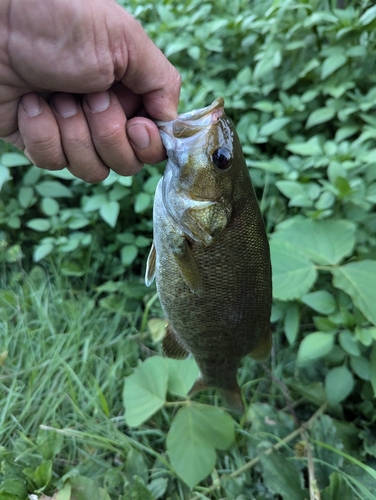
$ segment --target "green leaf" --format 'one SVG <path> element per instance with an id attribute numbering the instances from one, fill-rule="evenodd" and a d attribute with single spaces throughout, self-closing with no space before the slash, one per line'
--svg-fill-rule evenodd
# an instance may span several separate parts
<path id="1" fill-rule="evenodd" d="M 322 148 L 319 141 L 318 137 L 315 136 L 305 142 L 297 143 L 291 143 L 286 146 L 286 149 L 295 154 L 303 156 L 317 156 L 322 155 Z"/>
<path id="2" fill-rule="evenodd" d="M 121 261 L 124 266 L 128 266 L 131 265 L 136 258 L 138 254 L 138 248 L 136 245 L 130 244 L 129 245 L 125 245 L 121 250 Z"/>
<path id="3" fill-rule="evenodd" d="M 143 212 L 151 206 L 152 198 L 150 194 L 144 192 L 140 192 L 142 193 L 137 194 L 135 200 L 134 209 L 136 213 L 141 213 Z"/>
<path id="4" fill-rule="evenodd" d="M 0 165 L 0 190 L 1 190 L 3 186 L 8 180 L 12 179 L 8 168 L 2 165 Z"/>
<path id="5" fill-rule="evenodd" d="M 314 310 L 322 314 L 328 314 L 332 313 L 335 309 L 336 305 L 334 298 L 328 291 L 324 290 L 320 290 L 318 291 L 312 292 L 301 297 L 301 301 L 308 306 Z"/>
<path id="6" fill-rule="evenodd" d="M 270 491 L 286 500 L 305 500 L 307 497 L 307 490 L 303 490 L 303 479 L 301 474 L 297 469 L 292 461 L 287 458 L 279 452 L 274 451 L 266 456 L 265 452 L 260 454 L 260 461 L 263 471 L 263 481 Z"/>
<path id="7" fill-rule="evenodd" d="M 278 299 L 283 300 L 290 300 L 298 298 L 307 293 L 317 278 L 317 272 L 315 267 L 297 248 L 282 241 L 277 241 L 272 239 L 270 243 L 271 254 L 273 274 L 273 296 Z"/>
<path id="8" fill-rule="evenodd" d="M 198 366 L 193 358 L 187 358 L 189 359 L 181 360 L 167 359 L 168 365 L 168 386 L 167 390 L 172 394 L 182 397 L 185 397 L 193 385 L 199 374 Z"/>
<path id="9" fill-rule="evenodd" d="M 363 26 L 365 26 L 369 24 L 375 19 L 376 19 L 376 4 L 365 11 L 362 15 L 359 20 L 359 23 Z"/>
<path id="10" fill-rule="evenodd" d="M 18 198 L 20 205 L 24 208 L 28 208 L 30 207 L 34 197 L 34 192 L 33 188 L 27 186 L 23 186 L 19 191 Z"/>
<path id="11" fill-rule="evenodd" d="M 365 260 L 358 262 L 353 262 L 340 267 L 332 269 L 334 286 L 346 292 L 352 299 L 354 303 L 364 315 L 372 324 L 376 325 L 376 289 L 374 281 L 372 277 L 376 276 L 376 261 L 370 260 Z"/>
<path id="12" fill-rule="evenodd" d="M 284 331 L 290 345 L 294 343 L 297 337 L 299 331 L 300 321 L 300 311 L 297 303 L 292 303 L 288 308 L 285 314 L 284 323 Z"/>
<path id="13" fill-rule="evenodd" d="M 27 498 L 28 496 L 27 490 L 25 485 L 25 481 L 19 479 L 7 478 L 0 483 L 0 500 L 14 500 L 18 499 L 23 500 Z"/>
<path id="14" fill-rule="evenodd" d="M 254 70 L 253 77 L 256 81 L 263 78 L 266 74 L 269 74 L 274 68 L 274 62 L 272 57 L 267 57 L 265 54 L 256 64 Z"/>
<path id="15" fill-rule="evenodd" d="M 43 213 L 47 216 L 52 216 L 56 215 L 59 211 L 60 207 L 58 202 L 52 198 L 48 197 L 47 198 L 43 198 L 41 204 L 41 209 Z"/>
<path id="16" fill-rule="evenodd" d="M 369 360 L 370 360 L 370 380 L 373 390 L 375 396 L 376 398 L 376 342 L 374 341 Z"/>
<path id="17" fill-rule="evenodd" d="M 300 182 L 296 181 L 281 180 L 276 182 L 277 188 L 281 191 L 283 195 L 290 199 L 289 206 L 309 207 L 312 206 L 312 201 L 309 197 L 304 186 Z"/>
<path id="18" fill-rule="evenodd" d="M 168 367 L 167 362 L 163 357 L 153 356 L 139 365 L 130 376 L 126 378 L 123 394 L 123 399 L 125 407 L 125 419 L 127 424 L 131 427 L 138 426 L 146 421 L 164 405 L 167 388 L 168 378 Z"/>
<path id="19" fill-rule="evenodd" d="M 71 498 L 75 500 L 111 500 L 107 492 L 102 488 L 97 485 L 91 478 L 84 476 L 76 476 L 70 478 L 69 481 L 71 485 Z"/>
<path id="20" fill-rule="evenodd" d="M 31 163 L 29 159 L 21 153 L 12 152 L 10 153 L 4 153 L 1 158 L 0 162 L 7 167 L 11 167 L 20 166 L 30 165 Z"/>
<path id="21" fill-rule="evenodd" d="M 351 253 L 355 244 L 355 226 L 352 222 L 344 220 L 320 220 L 316 221 L 308 219 L 300 219 L 294 218 L 278 226 L 272 236 L 272 241 L 283 241 L 290 244 L 294 249 L 302 252 L 315 263 L 322 265 L 337 265 L 343 258 Z"/>
<path id="22" fill-rule="evenodd" d="M 363 380 L 368 381 L 370 380 L 370 363 L 366 357 L 362 356 L 351 356 L 350 360 L 350 364 L 353 371 L 357 376 Z"/>
<path id="23" fill-rule="evenodd" d="M 281 118 L 275 118 L 264 124 L 261 128 L 259 132 L 259 135 L 263 136 L 267 136 L 271 135 L 280 130 L 287 124 L 291 122 L 291 118 L 283 117 Z"/>
<path id="24" fill-rule="evenodd" d="M 343 366 L 332 368 L 327 374 L 325 380 L 325 388 L 328 401 L 332 405 L 336 405 L 340 403 L 347 398 L 352 391 L 354 384 L 354 379 L 352 374 L 344 364 Z"/>
<path id="25" fill-rule="evenodd" d="M 166 328 L 166 326 L 168 322 L 166 319 L 162 318 L 151 318 L 147 323 L 150 334 L 154 342 L 158 342 L 162 340 L 165 334 Z"/>
<path id="26" fill-rule="evenodd" d="M 36 247 L 35 248 L 33 252 L 33 260 L 34 262 L 38 262 L 44 258 L 52 252 L 54 248 L 54 244 L 52 243 L 42 243 Z"/>
<path id="27" fill-rule="evenodd" d="M 347 62 L 347 57 L 341 54 L 336 54 L 330 56 L 325 59 L 322 65 L 321 72 L 321 79 L 323 80 L 333 73 Z"/>
<path id="28" fill-rule="evenodd" d="M 167 489 L 168 483 L 168 478 L 158 477 L 160 478 L 153 479 L 147 486 L 149 490 L 152 494 L 155 499 L 157 500 L 162 497 L 165 493 Z"/>
<path id="29" fill-rule="evenodd" d="M 274 110 L 274 104 L 272 101 L 266 100 L 262 100 L 253 104 L 252 108 L 268 113 L 272 113 Z"/>
<path id="30" fill-rule="evenodd" d="M 349 354 L 353 356 L 360 356 L 361 352 L 359 346 L 356 336 L 352 334 L 349 330 L 342 330 L 344 331 L 340 332 L 339 338 L 339 342 L 344 351 Z"/>
<path id="31" fill-rule="evenodd" d="M 29 467 L 23 470 L 26 476 L 32 480 L 36 485 L 38 489 L 47 486 L 50 481 L 52 477 L 52 460 L 45 460 L 36 468 Z"/>
<path id="32" fill-rule="evenodd" d="M 58 181 L 44 181 L 39 183 L 35 187 L 36 191 L 43 197 L 47 197 L 58 198 L 60 197 L 65 198 L 72 198 L 73 194 L 71 190 L 67 187 Z"/>
<path id="33" fill-rule="evenodd" d="M 29 220 L 26 224 L 26 226 L 35 231 L 42 232 L 48 231 L 50 229 L 51 225 L 50 221 L 46 219 L 38 218 L 37 218 Z"/>
<path id="34" fill-rule="evenodd" d="M 342 474 L 338 472 L 334 472 L 329 476 L 330 484 L 322 492 L 322 500 L 349 499 L 353 498 L 354 494 L 353 489 L 350 487 Z"/>
<path id="35" fill-rule="evenodd" d="M 99 210 L 103 205 L 107 203 L 108 199 L 107 200 L 107 195 L 103 194 L 95 194 L 86 199 L 84 203 L 83 210 L 85 212 L 90 212 Z"/>
<path id="36" fill-rule="evenodd" d="M 316 360 L 322 358 L 328 354 L 332 350 L 334 343 L 334 335 L 330 333 L 316 332 L 307 335 L 302 341 L 299 347 L 297 358 L 298 364 L 303 365 L 307 365 Z"/>
<path id="37" fill-rule="evenodd" d="M 194 403 L 180 409 L 173 421 L 167 436 L 167 449 L 171 463 L 179 476 L 192 488 L 212 472 L 216 460 L 215 449 L 227 449 L 234 440 L 234 422 L 230 415 L 218 408 Z"/>
<path id="38" fill-rule="evenodd" d="M 70 500 L 71 498 L 71 491 L 72 487 L 70 482 L 69 480 L 65 482 L 62 488 L 62 489 L 59 490 L 56 495 L 56 500 Z"/>
<path id="39" fill-rule="evenodd" d="M 120 207 L 119 202 L 115 201 L 106 201 L 101 207 L 99 211 L 99 213 L 101 217 L 110 227 L 114 228 L 116 225 L 120 209 Z"/>
<path id="40" fill-rule="evenodd" d="M 325 108 L 320 108 L 314 111 L 310 114 L 306 123 L 306 127 L 307 129 L 319 124 L 324 123 L 330 120 L 334 117 L 335 113 L 335 109 L 329 108 L 323 107 Z"/>

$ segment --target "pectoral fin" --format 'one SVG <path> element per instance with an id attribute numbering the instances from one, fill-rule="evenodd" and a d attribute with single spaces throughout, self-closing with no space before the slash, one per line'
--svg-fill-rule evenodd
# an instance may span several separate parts
<path id="1" fill-rule="evenodd" d="M 155 247 L 154 242 L 153 242 L 147 261 L 145 277 L 145 282 L 146 286 L 150 286 L 153 281 L 155 277 L 156 269 L 156 251 Z"/>
<path id="2" fill-rule="evenodd" d="M 163 339 L 162 346 L 165 353 L 168 357 L 176 359 L 185 359 L 189 354 L 189 353 L 179 338 L 170 324 L 166 325 L 166 333 Z"/>
<path id="3" fill-rule="evenodd" d="M 249 354 L 249 356 L 257 361 L 266 361 L 270 354 L 272 346 L 272 336 L 270 327 L 269 325 L 265 333 L 261 338 L 259 342 L 253 350 Z"/>
<path id="4" fill-rule="evenodd" d="M 185 238 L 179 248 L 179 252 L 174 252 L 173 254 L 180 271 L 185 282 L 192 292 L 196 294 L 201 297 L 203 296 L 203 285 L 199 270 L 196 262 L 189 246 Z"/>

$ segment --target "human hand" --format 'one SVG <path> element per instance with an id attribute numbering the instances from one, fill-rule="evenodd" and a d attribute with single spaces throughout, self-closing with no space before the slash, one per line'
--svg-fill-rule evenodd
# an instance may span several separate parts
<path id="1" fill-rule="evenodd" d="M 156 163 L 166 157 L 155 122 L 150 119 L 169 120 L 176 118 L 180 87 L 180 75 L 148 37 L 139 23 L 113 0 L 2 0 L 0 7 L 0 138 L 20 148 L 39 167 L 54 170 L 66 167 L 76 176 L 88 182 L 99 182 L 107 177 L 110 168 L 123 175 L 132 175 L 142 168 L 143 163 Z"/>

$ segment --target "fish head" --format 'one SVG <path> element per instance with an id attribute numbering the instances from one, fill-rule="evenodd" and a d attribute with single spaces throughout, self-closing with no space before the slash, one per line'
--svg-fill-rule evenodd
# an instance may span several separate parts
<path id="1" fill-rule="evenodd" d="M 163 197 L 166 210 L 190 237 L 197 241 L 209 244 L 215 236 L 223 230 L 227 225 L 232 213 L 234 189 L 239 179 L 239 170 L 246 168 L 239 141 L 234 127 L 224 112 L 224 99 L 219 98 L 206 108 L 179 115 L 177 119 L 169 122 L 157 122 L 168 159 L 164 178 Z"/>

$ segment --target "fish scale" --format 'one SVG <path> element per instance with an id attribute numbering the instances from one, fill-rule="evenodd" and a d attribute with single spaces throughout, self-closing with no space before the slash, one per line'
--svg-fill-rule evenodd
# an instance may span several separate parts
<path id="1" fill-rule="evenodd" d="M 169 323 L 163 343 L 164 352 L 169 356 L 179 358 L 192 354 L 200 368 L 200 375 L 190 393 L 210 387 L 219 388 L 226 403 L 231 409 L 240 412 L 244 409 L 236 375 L 241 358 L 248 354 L 257 359 L 266 359 L 271 349 L 270 316 L 272 295 L 270 254 L 265 228 L 249 174 L 235 129 L 224 113 L 222 99 L 218 99 L 209 107 L 179 116 L 175 121 L 158 123 L 169 160 L 166 167 L 166 171 L 157 188 L 154 206 L 154 241 L 147 264 L 146 282 L 149 286 L 155 276 L 160 301 Z"/>

